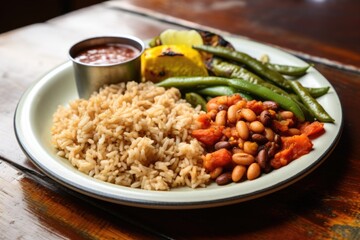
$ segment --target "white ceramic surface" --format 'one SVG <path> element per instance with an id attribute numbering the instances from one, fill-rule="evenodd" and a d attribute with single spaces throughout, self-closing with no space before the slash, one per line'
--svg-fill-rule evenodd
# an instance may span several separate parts
<path id="1" fill-rule="evenodd" d="M 329 82 L 314 68 L 310 68 L 307 74 L 300 79 L 304 86 L 313 87 L 330 86 L 331 88 L 328 94 L 317 99 L 335 120 L 335 124 L 325 124 L 326 133 L 313 141 L 314 149 L 311 153 L 292 162 L 287 166 L 264 175 L 255 180 L 229 184 L 225 186 L 219 186 L 212 184 L 206 188 L 192 189 L 186 187 L 174 189 L 170 191 L 150 191 L 119 186 L 94 179 L 78 171 L 70 165 L 68 161 L 57 156 L 55 151 L 50 142 L 50 130 L 53 114 L 56 110 L 58 105 L 65 105 L 70 101 L 77 98 L 77 91 L 71 62 L 66 62 L 41 78 L 26 91 L 18 103 L 14 121 L 15 130 L 18 141 L 24 152 L 33 163 L 47 175 L 62 184 L 78 192 L 103 200 L 126 205 L 149 208 L 168 209 L 187 209 L 220 206 L 250 200 L 274 192 L 291 184 L 305 176 L 322 163 L 335 146 L 340 136 L 342 127 L 342 108 L 337 94 Z M 237 49 L 258 58 L 264 54 L 268 54 L 272 62 L 276 63 L 301 66 L 306 65 L 303 61 L 281 50 L 258 43 L 243 39 L 227 38 Z"/>

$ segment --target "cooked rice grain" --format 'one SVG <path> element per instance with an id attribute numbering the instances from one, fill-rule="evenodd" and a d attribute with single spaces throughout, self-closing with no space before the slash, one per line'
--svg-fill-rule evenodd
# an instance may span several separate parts
<path id="1" fill-rule="evenodd" d="M 174 88 L 166 90 L 149 82 L 143 83 L 130 82 L 105 87 L 91 96 L 89 100 L 79 99 L 70 103 L 68 107 L 59 106 L 53 117 L 52 136 L 52 142 L 58 151 L 58 155 L 68 159 L 70 163 L 81 171 L 97 179 L 120 185 L 151 190 L 168 190 L 173 187 L 188 186 L 192 188 L 205 187 L 209 180 L 209 176 L 202 166 L 201 156 L 204 150 L 198 141 L 190 136 L 189 132 L 195 128 L 194 121 L 201 110 L 193 108 L 181 98 L 179 90 Z"/>

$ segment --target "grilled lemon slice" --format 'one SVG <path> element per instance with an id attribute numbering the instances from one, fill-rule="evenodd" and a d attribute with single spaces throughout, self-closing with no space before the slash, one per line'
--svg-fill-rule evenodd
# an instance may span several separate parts
<path id="1" fill-rule="evenodd" d="M 183 45 L 190 46 L 190 47 L 194 45 L 203 45 L 203 40 L 201 36 L 198 31 L 192 30 L 181 30 L 167 29 L 160 34 L 160 40 L 163 45 Z"/>

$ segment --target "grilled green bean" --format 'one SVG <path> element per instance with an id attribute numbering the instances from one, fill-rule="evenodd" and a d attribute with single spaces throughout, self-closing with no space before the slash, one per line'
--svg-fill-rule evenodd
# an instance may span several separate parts
<path id="1" fill-rule="evenodd" d="M 281 95 L 274 92 L 270 89 L 263 86 L 254 84 L 241 79 L 231 78 L 233 79 L 218 77 L 209 76 L 211 77 L 174 77 L 166 79 L 156 84 L 157 86 L 166 87 L 175 87 L 180 89 L 189 88 L 199 87 L 201 86 L 205 87 L 209 86 L 226 85 L 234 88 L 239 90 L 261 98 L 267 100 L 271 100 L 277 102 L 279 106 L 286 110 L 292 111 L 299 121 L 304 121 L 305 117 L 303 112 L 299 106 L 291 99 L 287 97 Z"/>
<path id="2" fill-rule="evenodd" d="M 314 121 L 315 118 L 313 114 L 302 102 L 299 97 L 295 94 L 289 94 L 288 96 L 296 103 L 297 103 L 299 107 L 300 107 L 304 114 L 306 120 L 309 121 Z"/>
<path id="3" fill-rule="evenodd" d="M 235 94 L 239 94 L 239 95 L 247 100 L 252 100 L 253 98 L 248 94 L 237 91 L 235 88 L 227 86 L 212 86 L 208 87 L 199 89 L 196 89 L 196 92 L 202 95 L 210 96 L 212 97 L 221 96 L 225 96 L 223 95 L 229 96 Z"/>
<path id="4" fill-rule="evenodd" d="M 160 87 L 170 88 L 171 87 L 175 87 L 179 89 L 203 88 L 210 86 L 228 85 L 227 82 L 227 78 L 208 76 L 210 77 L 171 77 L 164 80 L 155 84 L 156 85 Z"/>
<path id="5" fill-rule="evenodd" d="M 234 78 L 240 78 L 248 81 L 252 83 L 262 85 L 271 89 L 277 93 L 284 95 L 288 95 L 288 92 L 270 83 L 265 81 L 255 74 L 238 65 L 224 61 L 218 58 L 214 58 L 206 64 L 211 72 L 213 72 L 216 76 Z M 329 87 L 321 87 L 319 88 L 307 88 L 310 94 L 315 98 L 325 95 L 329 91 Z"/>
<path id="6" fill-rule="evenodd" d="M 206 111 L 206 105 L 207 103 L 205 99 L 200 95 L 194 92 L 189 92 L 185 94 L 185 100 L 189 103 L 194 107 L 198 107 L 196 106 L 200 105 L 202 110 L 205 111 Z"/>
<path id="7" fill-rule="evenodd" d="M 245 65 L 250 69 L 261 76 L 271 81 L 276 85 L 287 90 L 292 90 L 286 79 L 279 73 L 275 71 L 270 69 L 256 59 L 245 53 L 228 49 L 228 48 L 218 46 L 216 47 L 205 45 L 200 45 L 198 46 L 193 46 L 194 49 L 207 52 L 219 57 L 241 63 Z"/>
<path id="8" fill-rule="evenodd" d="M 313 98 L 317 98 L 322 96 L 328 93 L 328 92 L 330 88 L 329 86 L 325 87 L 313 88 L 308 88 L 306 87 L 307 90 Z"/>
<path id="9" fill-rule="evenodd" d="M 235 88 L 227 86 L 209 86 L 209 87 L 198 89 L 195 91 L 202 95 L 206 95 L 215 97 L 216 96 L 226 95 L 227 96 L 232 95 L 238 93 L 238 92 Z"/>
<path id="10" fill-rule="evenodd" d="M 329 115 L 317 100 L 312 97 L 309 93 L 306 88 L 302 86 L 300 82 L 296 81 L 289 81 L 289 83 L 295 93 L 299 96 L 301 100 L 304 104 L 312 113 L 316 119 L 322 122 L 328 122 L 333 123 L 334 119 Z"/>
<path id="11" fill-rule="evenodd" d="M 223 61 L 217 58 L 213 58 L 207 65 L 210 71 L 212 71 L 216 76 L 232 78 L 239 78 L 250 82 L 254 84 L 263 85 L 263 86 L 268 88 L 279 94 L 283 95 L 287 95 L 287 92 L 280 88 L 270 83 L 265 81 L 255 74 L 238 65 Z"/>
<path id="12" fill-rule="evenodd" d="M 304 75 L 311 65 L 306 66 L 302 67 L 285 65 L 269 63 L 265 63 L 266 66 L 271 69 L 285 75 L 290 76 L 298 77 Z"/>
<path id="13" fill-rule="evenodd" d="M 255 84 L 259 84 L 264 82 L 264 80 L 259 77 L 251 72 L 242 67 L 238 65 L 227 62 L 213 56 L 212 60 L 207 63 L 207 68 L 217 76 L 232 78 L 240 78 Z"/>

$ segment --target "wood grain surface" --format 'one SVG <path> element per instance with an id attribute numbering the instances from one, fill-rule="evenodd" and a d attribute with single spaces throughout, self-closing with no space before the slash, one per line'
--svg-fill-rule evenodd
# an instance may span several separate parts
<path id="1" fill-rule="evenodd" d="M 294 51 L 306 58 L 312 56 L 336 65 L 340 63 L 350 68 L 360 68 L 360 32 L 353 27 L 360 24 L 360 2 L 355 0 L 341 1 L 319 1 L 315 0 L 303 1 L 285 1 L 280 3 L 276 0 L 234 1 L 219 1 L 215 0 L 201 1 L 184 0 L 174 1 L 156 1 L 127 0 L 123 1 L 112 1 L 109 5 L 132 12 L 141 12 L 149 16 L 163 18 L 162 14 L 169 16 L 169 21 L 181 24 L 185 20 L 230 33 L 247 37 Z M 177 17 L 182 21 L 173 21 Z"/>
<path id="2" fill-rule="evenodd" d="M 0 239 L 360 239 L 360 135 L 359 118 L 360 66 L 359 31 L 354 31 L 359 24 L 360 2 L 355 0 L 310 1 L 288 1 L 279 3 L 274 0 L 255 1 L 209 0 L 200 1 L 182 0 L 176 1 L 154 0 L 147 1 L 133 0 L 107 2 L 82 9 L 46 22 L 27 26 L 0 35 Z M 343 132 L 338 144 L 326 161 L 312 173 L 289 187 L 261 198 L 238 204 L 222 207 L 194 210 L 166 210 L 144 209 L 113 204 L 88 197 L 65 188 L 43 174 L 27 159 L 16 141 L 13 128 L 13 118 L 16 106 L 23 92 L 40 77 L 58 65 L 68 60 L 67 51 L 72 44 L 84 38 L 96 35 L 129 34 L 148 39 L 168 28 L 186 28 L 190 27 L 210 29 L 226 34 L 236 35 L 283 48 L 311 63 L 329 80 L 338 94 L 342 105 L 344 121 Z"/>

